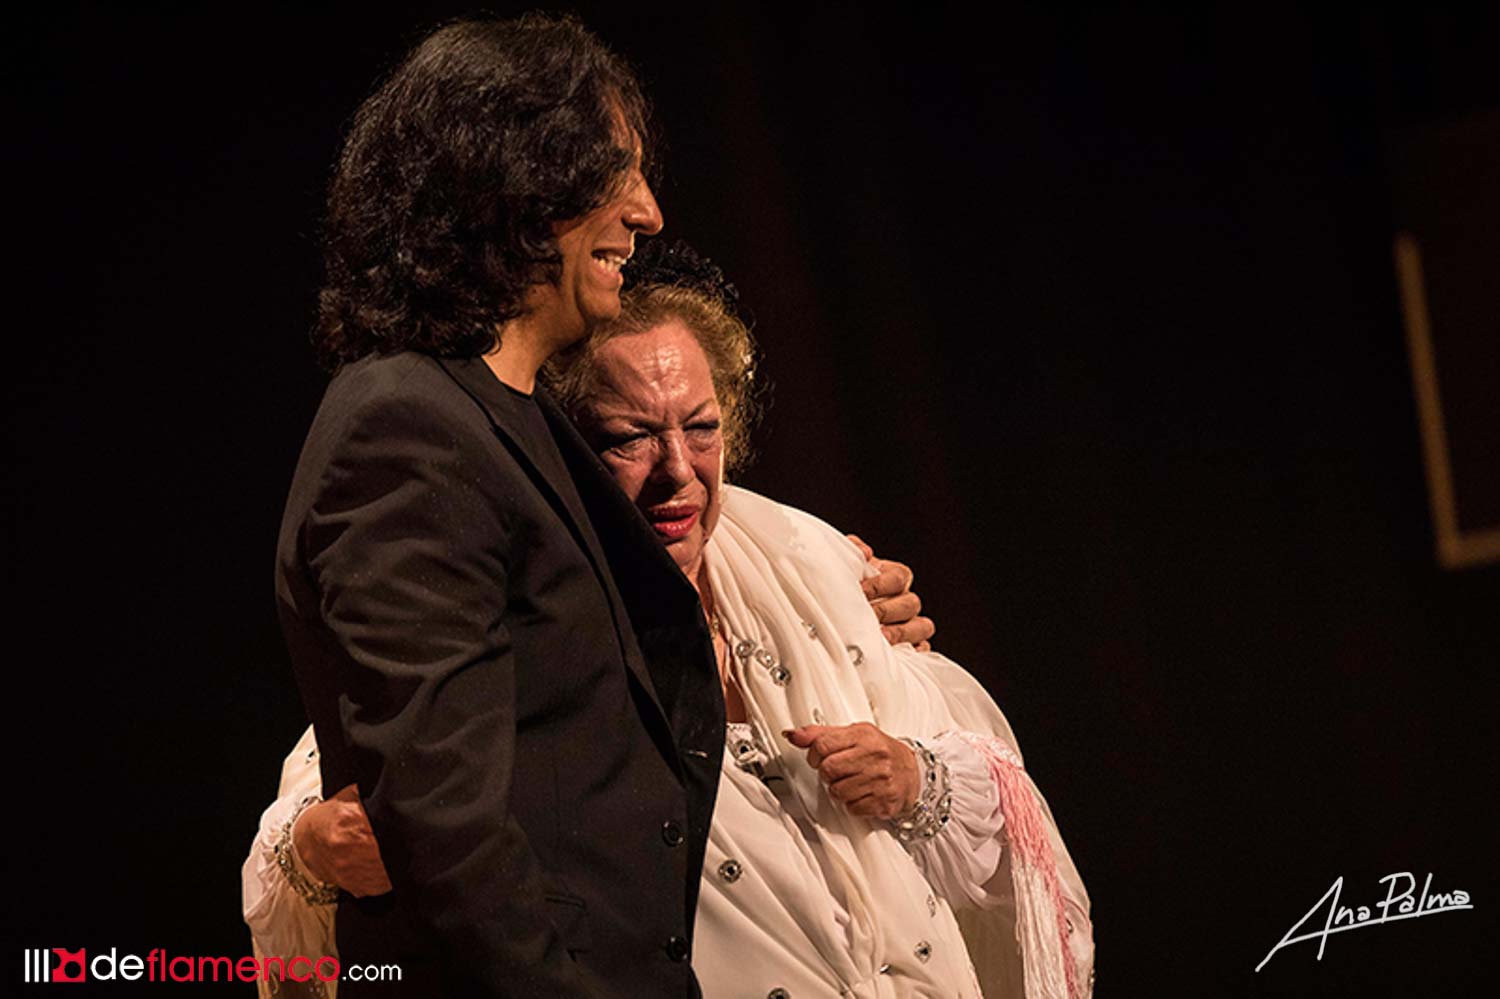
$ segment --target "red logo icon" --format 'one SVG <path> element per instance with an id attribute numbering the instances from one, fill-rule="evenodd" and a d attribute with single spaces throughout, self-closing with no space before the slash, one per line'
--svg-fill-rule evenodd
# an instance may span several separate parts
<path id="1" fill-rule="evenodd" d="M 51 952 L 58 957 L 60 961 L 59 965 L 52 973 L 51 978 L 52 982 L 84 982 L 86 978 L 85 949 L 74 951 L 54 947 Z M 69 968 L 76 964 L 76 971 L 70 972 Z"/>

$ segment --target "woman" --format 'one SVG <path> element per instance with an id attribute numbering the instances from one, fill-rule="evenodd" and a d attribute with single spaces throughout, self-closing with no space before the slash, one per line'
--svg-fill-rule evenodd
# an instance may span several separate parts
<path id="1" fill-rule="evenodd" d="M 706 996 L 1078 996 L 1091 991 L 1092 941 L 1088 899 L 1042 799 L 1024 772 L 1013 735 L 999 709 L 971 676 L 938 654 L 885 643 L 860 587 L 866 558 L 844 537 L 810 516 L 722 482 L 726 463 L 743 454 L 754 350 L 717 270 L 678 247 L 641 264 L 620 318 L 554 365 L 548 382 L 624 491 L 631 497 L 698 592 L 714 636 L 729 721 L 721 781 L 700 894 L 693 964 Z M 332 906 L 307 904 L 317 897 L 288 842 L 297 803 L 318 788 L 310 733 L 289 758 L 281 800 L 268 811 L 246 869 L 246 915 L 261 946 L 327 948 Z M 384 873 L 354 804 L 340 813 L 361 845 L 345 846 L 345 888 L 378 890 Z"/>

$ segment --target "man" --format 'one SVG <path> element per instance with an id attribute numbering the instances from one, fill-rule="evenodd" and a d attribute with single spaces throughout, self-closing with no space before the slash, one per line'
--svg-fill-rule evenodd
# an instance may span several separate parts
<path id="1" fill-rule="evenodd" d="M 405 995 L 683 995 L 697 992 L 688 963 L 693 908 L 722 747 L 722 705 L 709 637 L 691 589 L 564 419 L 531 391 L 540 364 L 619 309 L 620 270 L 638 235 L 658 232 L 663 219 L 641 169 L 649 147 L 643 99 L 629 71 L 575 21 L 534 18 L 452 23 L 423 41 L 358 111 L 332 183 L 327 224 L 328 277 L 316 339 L 323 357 L 337 367 L 298 464 L 278 541 L 278 606 L 304 700 L 317 732 L 325 793 L 356 783 L 395 886 L 389 896 L 341 900 L 336 924 L 343 963 L 399 963 Z M 609 559 L 630 563 L 629 588 L 616 587 Z M 636 635 L 650 635 L 649 666 Z"/>
<path id="2" fill-rule="evenodd" d="M 425 39 L 358 111 L 331 186 L 326 234 L 328 275 L 315 342 L 336 373 L 309 434 L 289 496 L 278 548 L 277 593 L 284 630 L 320 749 L 323 792 L 353 811 L 364 805 L 394 887 L 388 895 L 342 898 L 336 920 L 342 962 L 400 964 L 405 995 L 686 995 L 697 991 L 688 962 L 698 884 L 723 745 L 723 705 L 709 635 L 693 590 L 563 416 L 532 388 L 541 363 L 619 312 L 620 269 L 639 235 L 657 233 L 663 221 L 642 169 L 650 148 L 644 100 L 630 72 L 577 22 L 532 16 L 515 21 L 458 21 Z M 910 594 L 881 605 L 890 624 L 916 613 Z M 931 623 L 919 618 L 900 638 L 925 639 Z M 370 986 L 342 982 L 344 997 Z"/>

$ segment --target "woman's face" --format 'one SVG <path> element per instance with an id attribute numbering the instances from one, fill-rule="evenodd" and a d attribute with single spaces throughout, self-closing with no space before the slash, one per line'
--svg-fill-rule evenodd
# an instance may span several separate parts
<path id="1" fill-rule="evenodd" d="M 706 354 L 683 322 L 671 319 L 645 332 L 618 336 L 606 342 L 595 354 L 594 394 L 585 411 L 585 435 L 619 484 L 646 517 L 680 569 L 696 581 L 704 546 L 719 517 L 723 476 L 723 439 L 720 425 L 721 415 Z"/>

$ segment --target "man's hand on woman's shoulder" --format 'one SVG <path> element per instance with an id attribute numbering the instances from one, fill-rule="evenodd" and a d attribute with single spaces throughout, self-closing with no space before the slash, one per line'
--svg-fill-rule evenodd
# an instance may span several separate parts
<path id="1" fill-rule="evenodd" d="M 882 631 L 890 645 L 910 643 L 919 651 L 930 651 L 930 640 L 935 633 L 935 624 L 929 617 L 921 616 L 921 599 L 911 588 L 914 577 L 913 571 L 903 563 L 876 557 L 870 546 L 857 536 L 850 533 L 848 538 L 863 554 L 867 562 L 876 570 L 876 574 L 862 580 L 861 585 L 882 627 Z"/>

